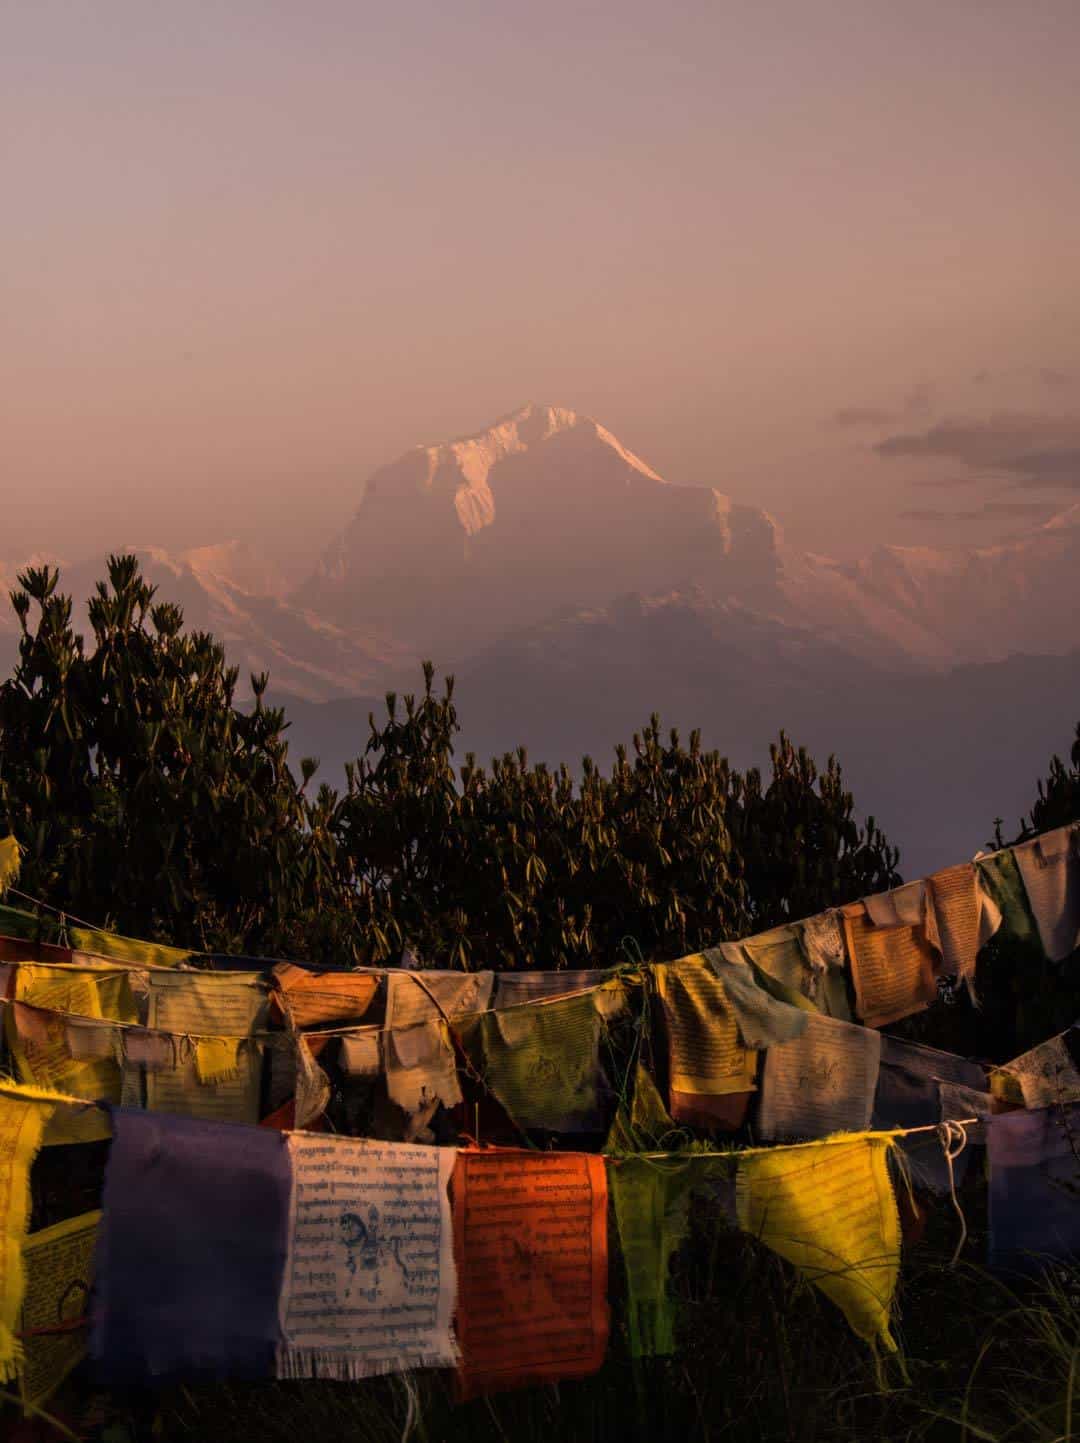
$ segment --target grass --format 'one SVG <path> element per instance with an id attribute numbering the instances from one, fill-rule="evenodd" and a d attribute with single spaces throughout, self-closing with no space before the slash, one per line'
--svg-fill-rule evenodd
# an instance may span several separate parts
<path id="1" fill-rule="evenodd" d="M 691 1238 L 676 1260 L 672 1283 L 681 1305 L 678 1356 L 633 1362 L 619 1327 L 618 1260 L 612 1259 L 613 1333 L 608 1362 L 594 1378 L 454 1404 L 447 1381 L 438 1375 L 378 1379 L 359 1386 L 312 1382 L 180 1387 L 113 1401 L 114 1418 L 128 1425 L 111 1440 L 253 1443 L 592 1443 L 869 1443 L 1080 1443 L 1080 1272 L 1056 1269 L 1038 1283 L 1009 1286 L 973 1261 L 985 1254 L 985 1223 L 978 1215 L 982 1187 L 977 1183 L 963 1194 L 970 1234 L 963 1261 L 951 1267 L 957 1222 L 946 1200 L 935 1205 L 923 1240 L 907 1249 L 897 1317 L 904 1363 L 887 1362 L 880 1376 L 868 1348 L 852 1336 L 836 1310 L 775 1256 L 717 1223 L 706 1207 L 696 1207 Z"/>

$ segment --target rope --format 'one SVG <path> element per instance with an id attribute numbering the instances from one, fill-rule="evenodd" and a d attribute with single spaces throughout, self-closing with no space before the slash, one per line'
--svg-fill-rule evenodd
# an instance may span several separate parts
<path id="1" fill-rule="evenodd" d="M 968 1235 L 966 1219 L 957 1196 L 954 1169 L 954 1164 L 967 1146 L 966 1126 L 977 1124 L 977 1119 L 965 1119 L 961 1121 L 945 1121 L 938 1125 L 937 1130 L 942 1146 L 948 1170 L 951 1202 L 960 1222 L 961 1232 L 950 1266 L 956 1267 Z"/>

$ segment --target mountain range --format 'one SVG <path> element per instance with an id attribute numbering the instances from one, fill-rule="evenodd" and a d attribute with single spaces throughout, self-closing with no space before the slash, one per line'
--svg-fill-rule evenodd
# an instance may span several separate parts
<path id="1" fill-rule="evenodd" d="M 183 604 L 188 623 L 220 635 L 242 673 L 270 671 L 272 693 L 289 707 L 297 753 L 317 753 L 331 779 L 366 738 L 366 712 L 386 689 L 416 688 L 422 656 L 457 674 L 465 743 L 483 754 L 526 743 L 538 758 L 574 760 L 587 751 L 602 759 L 654 710 L 685 728 L 693 725 L 739 765 L 760 761 L 781 725 L 822 755 L 837 752 L 863 806 L 904 846 L 908 869 L 950 860 L 983 843 L 994 816 L 1023 808 L 1050 750 L 1067 747 L 1080 706 L 1075 617 L 1080 594 L 1080 504 L 997 545 L 965 548 L 880 546 L 853 564 L 792 547 L 768 512 L 711 486 L 669 483 L 597 422 L 564 408 L 529 405 L 471 436 L 415 448 L 369 477 L 354 511 L 301 587 L 291 590 L 248 546 L 233 541 L 172 555 L 157 547 L 133 547 L 160 594 Z M 63 588 L 81 600 L 103 573 L 103 557 L 63 568 Z M 11 612 L 0 613 L 0 662 L 11 657 L 17 634 Z M 0 564 L 0 584 L 13 585 L 17 558 Z"/>

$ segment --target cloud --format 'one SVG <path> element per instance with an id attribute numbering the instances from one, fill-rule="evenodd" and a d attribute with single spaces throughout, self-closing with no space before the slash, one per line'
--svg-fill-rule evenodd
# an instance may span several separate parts
<path id="1" fill-rule="evenodd" d="M 832 413 L 831 423 L 839 427 L 880 427 L 900 425 L 913 418 L 927 415 L 933 410 L 935 389 L 928 383 L 920 382 L 909 389 L 898 406 L 892 408 L 858 405 L 841 408 Z"/>
<path id="2" fill-rule="evenodd" d="M 1018 517 L 1039 516 L 1049 516 L 1056 508 L 1056 503 L 1035 501 L 990 501 L 983 506 L 983 513 L 988 516 L 1014 516 Z"/>
<path id="3" fill-rule="evenodd" d="M 900 419 L 897 414 L 885 409 L 869 407 L 848 407 L 835 411 L 831 417 L 833 424 L 842 427 L 875 426 L 886 426 L 894 424 Z"/>
<path id="4" fill-rule="evenodd" d="M 912 416 L 928 415 L 933 408 L 934 396 L 934 388 L 928 383 L 920 383 L 910 390 L 904 400 L 904 411 L 907 416 Z"/>
<path id="5" fill-rule="evenodd" d="M 1070 378 L 1066 372 L 1050 367 L 1040 367 L 1037 373 L 1039 378 L 1046 387 L 1059 388 L 1069 384 Z"/>
<path id="6" fill-rule="evenodd" d="M 977 509 L 950 511 L 928 508 L 912 509 L 899 513 L 901 520 L 928 522 L 976 521 L 1010 518 L 1047 517 L 1056 509 L 1054 503 L 1021 501 L 988 501 Z"/>
<path id="7" fill-rule="evenodd" d="M 904 511 L 899 513 L 899 519 L 918 522 L 936 522 L 969 521 L 985 519 L 983 510 L 949 512 L 941 510 L 917 508 Z"/>
<path id="8" fill-rule="evenodd" d="M 1022 485 L 1054 485 L 1080 489 L 1080 417 L 1043 415 L 1026 413 L 1002 413 L 986 419 L 945 420 L 925 430 L 901 432 L 887 437 L 873 447 L 884 458 L 900 457 L 946 459 L 972 469 L 1003 473 Z"/>

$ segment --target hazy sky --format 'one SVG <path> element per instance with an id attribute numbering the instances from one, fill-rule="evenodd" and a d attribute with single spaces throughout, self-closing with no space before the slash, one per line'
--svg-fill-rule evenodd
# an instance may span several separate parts
<path id="1" fill-rule="evenodd" d="M 412 444 L 475 429 L 530 398 L 591 412 L 671 479 L 706 482 L 771 507 L 799 540 L 836 551 L 942 533 L 988 536 L 1032 507 L 1062 504 L 1080 477 L 1080 104 L 1076 79 L 1080 16 L 1077 0 L 788 0 L 691 3 L 483 0 L 315 1 L 8 0 L 0 5 L 0 158 L 4 216 L 0 300 L 0 555 L 44 547 L 68 556 L 126 543 L 194 544 L 236 535 L 266 541 L 299 565 L 346 519 L 368 471 Z"/>

